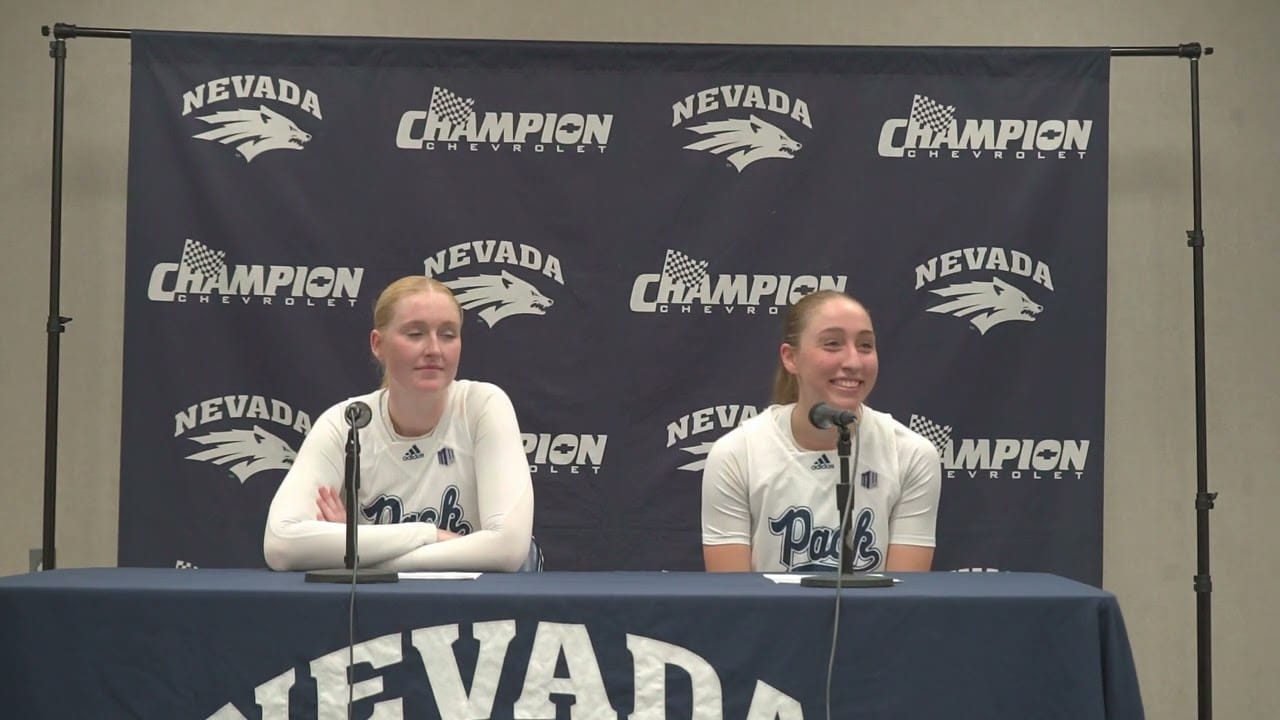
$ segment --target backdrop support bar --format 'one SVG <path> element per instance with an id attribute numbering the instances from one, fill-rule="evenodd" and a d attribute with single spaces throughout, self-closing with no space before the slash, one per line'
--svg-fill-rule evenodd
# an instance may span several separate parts
<path id="1" fill-rule="evenodd" d="M 1214 53 L 1213 47 L 1204 47 L 1199 43 L 1187 43 L 1174 46 L 1148 46 L 1116 47 L 1110 48 L 1110 54 L 1114 57 L 1162 57 L 1197 58 Z M 48 36 L 52 33 L 56 39 L 65 39 L 79 37 L 93 37 L 127 39 L 131 37 L 131 30 L 116 28 L 80 27 L 73 24 L 55 23 L 51 30 L 49 26 L 42 26 L 42 34 Z"/>
<path id="2" fill-rule="evenodd" d="M 1211 610 L 1210 537 L 1209 514 L 1217 494 L 1208 492 L 1206 399 L 1205 324 L 1203 260 L 1204 240 L 1201 181 L 1200 105 L 1199 90 L 1198 57 L 1190 60 L 1190 75 L 1192 154 L 1193 230 L 1186 232 L 1193 255 L 1194 348 L 1197 487 L 1195 503 L 1197 523 L 1197 573 L 1193 581 L 1197 604 L 1197 646 L 1198 720 L 1212 720 Z"/>
<path id="3" fill-rule="evenodd" d="M 79 27 L 73 24 L 55 23 L 51 30 L 49 26 L 42 26 L 42 35 L 47 37 L 52 33 L 53 37 L 59 40 L 78 37 L 96 37 L 126 39 L 131 38 L 131 31 L 126 29 Z"/>
<path id="4" fill-rule="evenodd" d="M 1114 47 L 1109 50 L 1112 57 L 1173 57 L 1193 59 L 1197 59 L 1204 55 L 1211 55 L 1215 50 L 1211 47 L 1204 47 L 1199 43 L 1188 43 L 1175 46 Z"/>
<path id="5" fill-rule="evenodd" d="M 63 39 L 55 39 L 49 43 L 49 54 L 54 60 L 54 91 L 50 235 L 49 311 L 46 324 L 47 341 L 46 396 L 43 531 L 41 568 L 47 570 L 56 568 L 55 547 L 55 527 L 59 389 L 60 337 L 70 319 L 60 315 L 61 218 L 62 214 L 63 146 L 66 46 Z"/>

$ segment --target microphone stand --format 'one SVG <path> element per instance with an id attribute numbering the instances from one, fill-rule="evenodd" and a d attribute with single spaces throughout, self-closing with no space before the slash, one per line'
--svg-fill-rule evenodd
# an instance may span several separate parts
<path id="1" fill-rule="evenodd" d="M 357 548 L 357 502 L 360 476 L 359 465 L 360 447 L 358 429 L 368 424 L 371 416 L 368 406 L 361 403 L 353 403 L 346 409 L 345 416 L 349 425 L 345 456 L 344 475 L 344 501 L 346 512 L 346 541 L 345 568 L 313 570 L 306 573 L 305 582 L 344 583 L 362 584 L 398 582 L 398 573 L 394 571 L 359 567 Z"/>
<path id="2" fill-rule="evenodd" d="M 840 568 L 836 573 L 807 576 L 801 579 L 801 585 L 807 587 L 846 588 L 888 587 L 893 585 L 893 578 L 879 573 L 859 573 L 854 571 L 854 552 L 852 546 L 852 510 L 854 495 L 849 457 L 851 449 L 850 429 L 846 424 L 836 424 L 838 432 L 837 448 L 840 470 L 840 478 L 836 486 L 836 500 L 841 519 L 840 528 Z"/>

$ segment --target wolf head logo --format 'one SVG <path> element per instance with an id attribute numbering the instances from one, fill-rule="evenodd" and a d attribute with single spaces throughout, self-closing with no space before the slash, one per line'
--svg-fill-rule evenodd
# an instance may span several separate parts
<path id="1" fill-rule="evenodd" d="M 706 461 L 706 456 L 709 452 L 713 444 L 712 442 L 703 442 L 699 444 L 680 448 L 682 451 L 700 458 L 680 466 L 676 469 L 682 470 L 698 472 L 702 471 L 705 467 Z"/>
<path id="2" fill-rule="evenodd" d="M 194 138 L 215 141 L 225 144 L 234 144 L 238 153 L 248 162 L 263 152 L 278 149 L 302 149 L 304 144 L 311 140 L 311 135 L 302 131 L 288 118 L 262 105 L 256 110 L 239 110 L 218 112 L 197 118 L 215 127 L 210 130 L 194 135 Z"/>
<path id="3" fill-rule="evenodd" d="M 251 476 L 261 471 L 290 468 L 297 454 L 286 442 L 256 424 L 252 430 L 234 430 L 215 432 L 191 439 L 211 448 L 188 455 L 187 459 L 211 462 L 218 465 L 234 464 L 229 470 L 239 478 L 242 484 Z"/>
<path id="4" fill-rule="evenodd" d="M 747 119 L 732 119 L 710 122 L 687 129 L 708 137 L 685 146 L 685 149 L 704 150 L 718 155 L 729 153 L 727 160 L 740 172 L 749 164 L 764 158 L 778 158 L 791 159 L 803 146 L 777 127 L 752 115 Z"/>
<path id="5" fill-rule="evenodd" d="M 546 310 L 553 305 L 553 301 L 542 294 L 534 286 L 503 270 L 501 275 L 483 275 L 459 278 L 443 283 L 453 290 L 460 305 L 465 309 L 479 308 L 479 316 L 490 328 L 506 317 L 521 314 L 544 315 Z"/>
<path id="6" fill-rule="evenodd" d="M 970 316 L 969 321 L 983 335 L 993 326 L 1008 321 L 1034 321 L 1036 316 L 1044 310 L 1043 306 L 1034 302 L 1020 289 L 993 276 L 992 282 L 976 282 L 962 283 L 939 289 L 931 290 L 934 294 L 954 299 L 928 309 L 929 312 L 952 314 L 958 317 Z"/>

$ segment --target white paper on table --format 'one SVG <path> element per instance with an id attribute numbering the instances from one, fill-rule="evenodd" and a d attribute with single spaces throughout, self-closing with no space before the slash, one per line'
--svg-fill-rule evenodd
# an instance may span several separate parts
<path id="1" fill-rule="evenodd" d="M 480 572 L 434 571 L 421 571 L 419 572 L 401 572 L 397 574 L 400 580 L 473 580 L 484 574 Z"/>
<path id="2" fill-rule="evenodd" d="M 806 575 L 794 574 L 783 574 L 765 573 L 763 577 L 777 584 L 799 584 Z"/>
<path id="3" fill-rule="evenodd" d="M 781 573 L 777 574 L 771 573 L 765 573 L 763 577 L 777 584 L 800 584 L 802 579 L 812 575 Z M 902 581 L 896 577 L 892 579 L 894 584 L 898 584 Z"/>

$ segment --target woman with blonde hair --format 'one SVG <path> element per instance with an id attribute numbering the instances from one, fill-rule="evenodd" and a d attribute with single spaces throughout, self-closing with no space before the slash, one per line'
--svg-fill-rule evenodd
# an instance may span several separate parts
<path id="1" fill-rule="evenodd" d="M 348 430 L 343 411 L 356 400 L 371 408 L 371 422 L 359 431 L 361 450 L 358 518 L 360 566 L 397 570 L 518 570 L 529 554 L 533 511 L 532 483 L 514 408 L 506 393 L 494 384 L 456 379 L 461 350 L 462 309 L 447 285 L 426 276 L 408 276 L 390 284 L 376 302 L 369 347 L 383 369 L 382 388 L 338 403 L 319 416 L 271 503 L 264 538 L 266 564 L 277 570 L 306 570 L 342 566 L 346 548 L 346 511 L 342 499 L 345 438 Z"/>
<path id="2" fill-rule="evenodd" d="M 855 571 L 927 571 L 932 566 L 941 471 L 938 453 L 930 442 L 885 413 L 873 410 L 865 402 L 878 377 L 878 353 L 870 315 L 860 302 L 841 292 L 827 290 L 803 297 L 790 308 L 785 321 L 771 406 L 720 438 L 710 450 L 703 474 L 702 521 L 704 560 L 707 570 L 773 572 L 835 570 L 840 549 L 835 489 L 838 480 L 837 429 L 819 429 L 809 419 L 810 409 L 819 402 L 857 415 L 853 430 L 858 450 L 852 483 L 855 500 L 844 552 L 852 552 Z"/>

